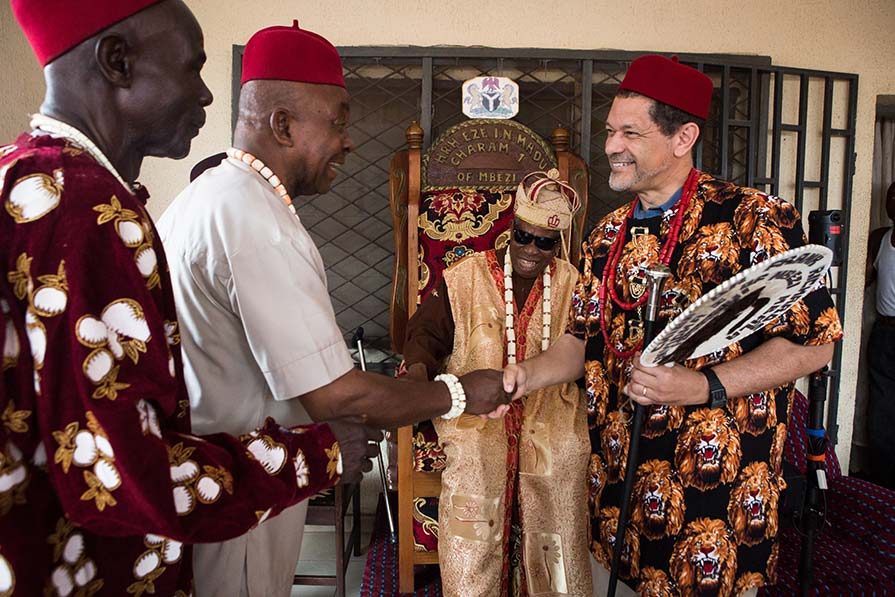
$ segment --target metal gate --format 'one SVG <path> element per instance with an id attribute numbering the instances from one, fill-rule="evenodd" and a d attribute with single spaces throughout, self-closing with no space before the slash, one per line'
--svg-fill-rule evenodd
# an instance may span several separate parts
<path id="1" fill-rule="evenodd" d="M 520 86 L 520 110 L 516 120 L 548 138 L 557 125 L 571 132 L 572 149 L 588 161 L 590 172 L 588 224 L 592 224 L 629 198 L 608 188 L 609 168 L 602 149 L 605 139 L 604 123 L 617 87 L 630 63 L 640 52 L 519 49 L 392 47 L 341 47 L 345 78 L 352 99 L 350 132 L 357 147 L 329 194 L 298 201 L 298 212 L 321 251 L 327 267 L 329 288 L 339 324 L 348 339 L 358 325 L 365 326 L 369 346 L 375 350 L 367 360 L 388 367 L 396 362 L 388 336 L 388 315 L 393 257 L 393 241 L 388 200 L 388 164 L 392 155 L 405 146 L 404 129 L 415 119 L 424 129 L 426 146 L 442 131 L 465 119 L 461 109 L 461 84 L 468 78 L 487 74 L 512 77 Z M 680 60 L 707 73 L 716 84 L 712 109 L 696 159 L 698 168 L 738 184 L 754 187 L 794 202 L 804 217 L 814 209 L 842 209 L 844 264 L 832 270 L 830 288 L 844 325 L 846 268 L 854 159 L 858 75 L 773 66 L 769 57 L 681 54 Z M 836 441 L 842 345 L 837 343 L 830 374 L 827 430 Z M 234 47 L 233 113 L 236 118 L 242 46 Z"/>

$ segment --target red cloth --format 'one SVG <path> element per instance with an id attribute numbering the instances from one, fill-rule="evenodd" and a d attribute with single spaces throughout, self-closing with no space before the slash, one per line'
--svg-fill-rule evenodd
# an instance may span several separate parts
<path id="1" fill-rule="evenodd" d="M 16 18 L 29 41 L 39 62 L 43 66 L 94 35 L 116 23 L 160 1 L 154 0 L 12 0 L 12 8 Z"/>
<path id="2" fill-rule="evenodd" d="M 189 595 L 192 573 L 190 543 L 219 541 L 238 536 L 283 509 L 336 483 L 338 446 L 328 426 L 313 425 L 290 431 L 270 420 L 258 431 L 239 437 L 221 434 L 198 437 L 190 433 L 189 403 L 182 376 L 180 342 L 168 268 L 160 240 L 142 202 L 80 148 L 57 138 L 24 134 L 13 145 L 0 148 L 0 317 L 0 344 L 3 348 L 0 396 L 0 578 L 13 579 L 12 594 Z"/>
<path id="3" fill-rule="evenodd" d="M 292 27 L 274 26 L 263 29 L 255 33 L 246 44 L 243 59 L 241 85 L 254 79 L 277 80 L 334 85 L 345 88 L 340 57 L 335 47 L 327 40 L 318 34 L 299 28 L 298 21 L 294 19 Z"/>
<path id="4" fill-rule="evenodd" d="M 646 55 L 638 58 L 632 62 L 618 90 L 630 90 L 679 109 L 703 119 L 708 118 L 714 84 L 708 76 L 693 68 L 679 63 L 676 56 L 671 59 L 658 55 Z"/>
<path id="5" fill-rule="evenodd" d="M 499 238 L 503 235 L 509 243 L 509 233 L 514 217 L 513 201 L 515 197 L 512 192 L 491 191 L 478 189 L 470 190 L 455 189 L 423 192 L 420 202 L 420 218 L 419 242 L 422 261 L 420 268 L 420 301 L 425 300 L 441 279 L 443 270 L 467 255 L 495 249 Z M 506 194 L 510 199 L 502 206 Z M 454 234 L 445 234 L 450 230 L 454 230 Z"/>

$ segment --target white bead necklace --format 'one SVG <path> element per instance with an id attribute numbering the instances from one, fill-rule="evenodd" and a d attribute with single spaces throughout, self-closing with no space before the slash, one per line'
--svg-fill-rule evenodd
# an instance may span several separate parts
<path id="1" fill-rule="evenodd" d="M 246 151 L 231 147 L 226 152 L 229 157 L 235 160 L 240 161 L 246 164 L 254 170 L 272 186 L 274 190 L 280 197 L 293 214 L 297 215 L 296 209 L 288 192 L 285 186 L 271 169 L 264 164 L 261 160 Z"/>
<path id="2" fill-rule="evenodd" d="M 514 312 L 514 303 L 512 273 L 512 264 L 509 252 L 509 247 L 507 247 L 504 260 L 505 306 L 505 324 L 507 344 L 507 363 L 516 363 L 516 336 Z M 542 277 L 543 281 L 542 313 L 543 327 L 541 346 L 542 353 L 549 348 L 550 339 L 551 309 L 550 291 L 551 283 L 550 268 L 549 264 L 544 270 Z"/>
<path id="3" fill-rule="evenodd" d="M 118 181 L 125 188 L 131 191 L 135 191 L 135 185 L 126 182 L 108 159 L 102 152 L 83 132 L 68 124 L 51 117 L 41 114 L 36 114 L 31 117 L 30 125 L 33 129 L 40 130 L 53 135 L 63 137 L 71 141 L 83 149 L 95 159 L 98 163 L 109 171 Z"/>

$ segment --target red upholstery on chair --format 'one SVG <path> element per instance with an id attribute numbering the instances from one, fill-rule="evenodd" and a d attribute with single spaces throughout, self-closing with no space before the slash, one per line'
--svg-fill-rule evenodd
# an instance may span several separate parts
<path id="1" fill-rule="evenodd" d="M 421 195 L 419 240 L 420 252 L 420 299 L 424 300 L 440 280 L 443 270 L 466 255 L 506 246 L 509 240 L 509 232 L 514 216 L 512 192 L 499 192 L 476 189 L 457 189 L 426 192 Z"/>
<path id="2" fill-rule="evenodd" d="M 832 446 L 828 444 L 826 457 L 829 489 L 826 493 L 826 522 L 820 530 L 815 542 L 813 595 L 895 595 L 895 492 L 855 478 L 842 476 L 840 466 Z M 798 567 L 801 545 L 801 537 L 797 529 L 789 528 L 781 532 L 777 585 L 762 590 L 759 594 L 773 596 L 793 595 L 798 593 Z M 785 448 L 785 458 L 797 466 L 803 473 L 806 469 L 808 401 L 802 394 L 795 392 Z"/>

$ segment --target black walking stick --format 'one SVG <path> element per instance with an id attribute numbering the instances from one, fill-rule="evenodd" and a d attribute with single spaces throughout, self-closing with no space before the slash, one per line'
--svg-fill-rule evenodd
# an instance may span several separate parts
<path id="1" fill-rule="evenodd" d="M 397 540 L 394 522 L 389 499 L 388 486 L 383 457 L 382 455 L 381 444 L 378 444 L 378 454 L 377 456 L 382 487 L 390 535 L 390 542 L 394 544 Z M 362 326 L 357 328 L 352 340 L 357 348 L 360 367 L 362 371 L 366 372 L 365 352 L 363 346 L 364 330 Z"/>
<path id="2" fill-rule="evenodd" d="M 827 488 L 827 480 L 825 468 L 826 446 L 827 442 L 823 425 L 824 409 L 827 387 L 827 367 L 810 375 L 808 398 L 809 402 L 808 423 L 808 444 L 806 470 L 806 488 L 805 501 L 800 520 L 803 534 L 798 572 L 800 589 L 800 595 L 805 596 L 809 595 L 813 578 L 813 565 L 814 545 L 819 524 L 824 514 L 824 493 Z"/>
<path id="3" fill-rule="evenodd" d="M 630 441 L 626 465 L 622 499 L 619 505 L 619 513 L 615 541 L 613 547 L 613 554 L 607 596 L 614 597 L 618 580 L 619 569 L 624 543 L 624 537 L 629 511 L 629 504 L 633 490 L 634 479 L 638 463 L 640 439 L 646 408 L 638 403 L 634 402 L 634 412 L 630 435 Z M 657 264 L 645 270 L 648 289 L 647 315 L 645 320 L 643 346 L 648 346 L 655 336 L 655 325 L 664 281 L 671 275 L 670 269 L 662 264 Z"/>

